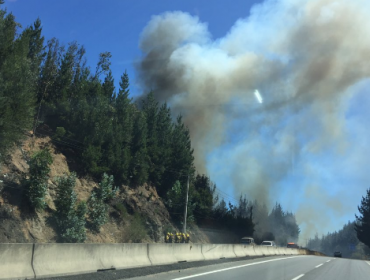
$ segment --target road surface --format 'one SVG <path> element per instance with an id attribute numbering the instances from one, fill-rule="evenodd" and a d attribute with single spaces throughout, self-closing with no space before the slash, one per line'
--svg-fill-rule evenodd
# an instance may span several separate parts
<path id="1" fill-rule="evenodd" d="M 279 257 L 269 257 L 208 266 L 204 267 L 192 268 L 184 270 L 168 272 L 149 276 L 132 278 L 136 280 L 185 280 L 189 279 L 194 280 L 243 280 L 247 279 L 258 280 L 325 280 L 347 280 L 351 279 L 362 280 L 370 280 L 370 262 L 364 261 L 328 257 L 306 256 L 281 256 Z"/>

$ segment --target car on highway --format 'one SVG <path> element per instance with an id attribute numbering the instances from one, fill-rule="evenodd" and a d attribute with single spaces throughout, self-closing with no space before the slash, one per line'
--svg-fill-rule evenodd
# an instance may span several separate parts
<path id="1" fill-rule="evenodd" d="M 299 249 L 299 246 L 296 244 L 292 242 L 291 242 L 287 244 L 287 248 L 294 248 Z"/>
<path id="2" fill-rule="evenodd" d="M 253 245 L 251 246 L 255 245 L 254 239 L 250 237 L 243 237 L 242 239 L 241 237 L 241 242 L 239 243 L 246 245 Z"/>
<path id="3" fill-rule="evenodd" d="M 273 241 L 263 241 L 261 244 L 261 246 L 265 246 L 276 247 L 276 243 Z"/>
<path id="4" fill-rule="evenodd" d="M 334 257 L 342 258 L 340 257 L 342 257 L 342 253 L 338 251 L 334 252 Z"/>

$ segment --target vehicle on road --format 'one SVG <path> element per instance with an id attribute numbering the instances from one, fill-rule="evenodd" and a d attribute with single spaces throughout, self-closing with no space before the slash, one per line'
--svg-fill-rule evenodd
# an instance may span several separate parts
<path id="1" fill-rule="evenodd" d="M 299 246 L 296 244 L 292 242 L 291 242 L 287 244 L 287 248 L 294 248 L 299 249 Z"/>
<path id="2" fill-rule="evenodd" d="M 276 243 L 273 241 L 263 241 L 261 244 L 261 246 L 265 246 L 276 247 Z"/>
<path id="3" fill-rule="evenodd" d="M 254 239 L 250 237 L 244 237 L 242 238 L 240 243 L 242 244 L 249 245 L 255 245 Z"/>
<path id="4" fill-rule="evenodd" d="M 338 251 L 336 252 L 334 252 L 334 257 L 342 258 L 340 257 L 342 257 L 342 253 Z"/>

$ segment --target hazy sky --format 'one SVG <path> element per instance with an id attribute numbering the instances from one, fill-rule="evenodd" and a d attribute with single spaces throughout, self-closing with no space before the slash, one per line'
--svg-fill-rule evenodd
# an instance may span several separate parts
<path id="1" fill-rule="evenodd" d="M 140 94 L 143 88 L 155 85 L 157 77 L 143 68 L 140 73 L 149 76 L 147 84 L 141 84 L 136 65 L 154 45 L 160 50 L 159 56 L 168 62 L 162 69 L 190 70 L 184 79 L 164 90 L 175 90 L 167 93 L 165 98 L 182 114 L 187 106 L 194 108 L 194 102 L 202 96 L 201 107 L 185 115 L 194 136 L 193 143 L 200 156 L 198 161 L 227 197 L 236 197 L 242 192 L 252 199 L 263 197 L 270 206 L 279 200 L 285 210 L 296 212 L 298 221 L 304 233 L 302 239 L 312 235 L 340 229 L 348 220 L 353 220 L 362 195 L 369 186 L 370 142 L 369 89 L 366 49 L 370 49 L 369 39 L 370 27 L 361 23 L 363 9 L 370 8 L 365 0 L 350 1 L 312 0 L 293 0 L 267 1 L 251 10 L 260 1 L 180 0 L 155 1 L 93 0 L 86 1 L 66 0 L 12 0 L 4 4 L 24 27 L 40 17 L 46 39 L 55 37 L 65 44 L 74 40 L 86 47 L 89 66 L 95 66 L 99 52 L 109 51 L 113 54 L 112 69 L 116 82 L 126 68 L 131 78 L 133 94 Z M 172 46 L 171 36 L 180 30 L 189 32 L 189 38 L 178 38 L 178 45 Z M 265 103 L 258 103 L 253 94 L 258 86 Z M 206 78 L 217 85 L 203 92 Z M 166 35 L 161 26 L 174 32 L 159 41 L 158 36 Z M 215 110 L 215 102 L 224 105 L 220 110 Z M 179 10 L 184 13 L 162 14 Z M 342 12 L 348 11 L 348 19 Z M 159 62 L 155 67 L 163 67 Z"/>

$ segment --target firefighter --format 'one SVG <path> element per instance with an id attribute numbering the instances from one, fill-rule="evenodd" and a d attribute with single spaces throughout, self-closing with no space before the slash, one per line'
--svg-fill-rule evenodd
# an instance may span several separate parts
<path id="1" fill-rule="evenodd" d="M 178 232 L 176 232 L 175 243 L 180 243 L 180 233 Z"/>
<path id="2" fill-rule="evenodd" d="M 187 232 L 186 237 L 186 243 L 189 243 L 190 241 L 190 236 Z"/>
<path id="3" fill-rule="evenodd" d="M 169 243 L 173 243 L 173 233 L 169 233 Z"/>
<path id="4" fill-rule="evenodd" d="M 165 237 L 165 243 L 171 243 L 169 242 L 170 238 L 170 234 L 168 231 Z"/>
<path id="5" fill-rule="evenodd" d="M 181 238 L 182 236 L 182 243 L 186 243 L 186 234 L 184 233 L 183 232 Z"/>

